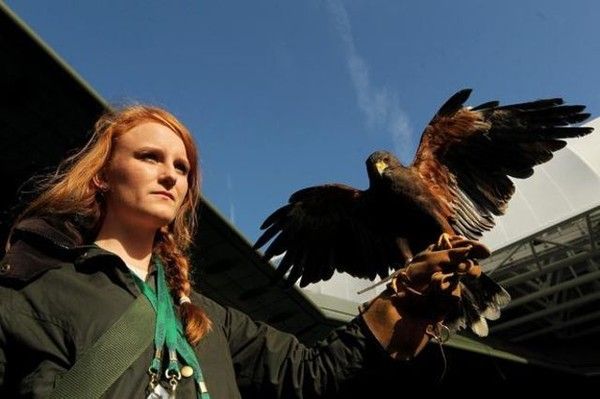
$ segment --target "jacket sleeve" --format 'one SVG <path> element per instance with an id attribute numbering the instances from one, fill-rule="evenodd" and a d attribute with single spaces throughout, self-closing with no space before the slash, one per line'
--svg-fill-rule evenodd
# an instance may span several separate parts
<path id="1" fill-rule="evenodd" d="M 4 391 L 4 381 L 6 365 L 6 359 L 4 350 L 3 346 L 0 346 L 0 393 L 1 395 Z"/>
<path id="2" fill-rule="evenodd" d="M 1 313 L 0 316 L 0 397 L 5 397 L 5 382 L 6 364 L 7 362 L 5 349 L 6 347 L 6 342 L 5 335 L 4 331 L 2 327 L 3 323 L 2 324 Z M 0 310 L 2 309 L 0 306 Z"/>
<path id="3" fill-rule="evenodd" d="M 294 336 L 275 329 L 263 323 L 255 322 L 246 315 L 234 309 L 226 308 L 224 323 L 240 389 L 246 395 L 253 397 L 300 398 L 331 397 L 348 390 L 348 386 L 357 380 L 364 382 L 368 375 L 388 360 L 386 354 L 360 318 L 356 318 L 348 324 L 333 331 L 326 339 L 311 347 L 305 346 Z"/>

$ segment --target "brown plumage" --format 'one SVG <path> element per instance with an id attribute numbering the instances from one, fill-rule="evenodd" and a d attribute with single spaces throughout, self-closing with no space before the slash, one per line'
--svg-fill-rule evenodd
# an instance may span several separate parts
<path id="1" fill-rule="evenodd" d="M 472 108 L 463 106 L 472 91 L 462 90 L 451 97 L 439 110 L 425 129 L 413 163 L 406 168 L 390 152 L 376 151 L 365 161 L 370 184 L 367 190 L 362 190 L 339 184 L 316 186 L 299 190 L 290 197 L 289 202 L 267 218 L 260 228 L 266 230 L 254 245 L 259 248 L 274 239 L 264 253 L 267 259 L 286 252 L 277 269 L 282 276 L 288 272 L 287 280 L 292 284 L 299 279 L 302 286 L 330 278 L 335 270 L 364 278 L 386 277 L 389 271 L 403 266 L 407 258 L 435 242 L 441 233 L 459 234 L 475 240 L 494 226 L 494 216 L 503 214 L 515 189 L 509 177 L 526 178 L 533 174 L 533 166 L 546 162 L 552 158 L 552 153 L 567 145 L 560 139 L 582 136 L 591 132 L 593 128 L 573 126 L 589 117 L 582 105 L 563 105 L 562 99 L 548 99 L 504 106 L 494 101 Z M 497 309 L 508 301 L 508 294 L 485 276 L 475 282 L 462 281 L 471 287 L 463 297 L 473 296 L 477 313 L 497 317 Z"/>

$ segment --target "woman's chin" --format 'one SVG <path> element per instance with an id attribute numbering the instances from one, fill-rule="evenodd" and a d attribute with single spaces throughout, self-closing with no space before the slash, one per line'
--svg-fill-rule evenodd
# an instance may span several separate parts
<path id="1" fill-rule="evenodd" d="M 157 212 L 153 212 L 144 215 L 141 219 L 138 225 L 140 229 L 145 227 L 145 228 L 153 230 L 158 230 L 168 225 L 173 221 L 176 216 L 171 213 Z"/>

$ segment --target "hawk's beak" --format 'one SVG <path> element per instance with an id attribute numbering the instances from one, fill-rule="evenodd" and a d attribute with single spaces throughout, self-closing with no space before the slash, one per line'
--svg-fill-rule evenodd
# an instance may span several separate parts
<path id="1" fill-rule="evenodd" d="M 375 164 L 377 170 L 380 175 L 383 174 L 383 173 L 388 166 L 384 161 L 377 161 Z"/>

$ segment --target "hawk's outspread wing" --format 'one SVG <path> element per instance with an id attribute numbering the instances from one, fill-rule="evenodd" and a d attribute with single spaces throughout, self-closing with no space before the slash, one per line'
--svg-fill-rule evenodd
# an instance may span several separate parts
<path id="1" fill-rule="evenodd" d="M 377 207 L 373 205 L 367 192 L 339 184 L 331 184 L 306 188 L 295 192 L 290 198 L 288 203 L 271 214 L 260 227 L 266 230 L 253 247 L 258 248 L 273 240 L 263 255 L 268 259 L 286 252 L 278 266 L 278 271 L 282 276 L 289 271 L 288 281 L 293 283 L 301 277 L 300 286 L 331 278 L 335 269 L 359 277 L 373 279 L 377 276 L 383 277 L 388 275 L 389 267 L 399 261 L 397 252 L 393 239 L 382 231 L 378 223 L 380 216 Z"/>
<path id="2" fill-rule="evenodd" d="M 567 144 L 562 139 L 586 135 L 594 129 L 589 127 L 569 126 L 582 122 L 591 115 L 581 112 L 586 108 L 581 105 L 564 105 L 563 99 L 555 98 L 502 106 L 496 100 L 469 109 L 464 104 L 472 90 L 462 90 L 454 95 L 444 104 L 425 129 L 412 166 L 424 180 L 433 193 L 445 203 L 441 208 L 456 233 L 471 238 L 479 238 L 482 232 L 491 229 L 494 224 L 493 215 L 502 215 L 515 189 L 509 177 L 526 178 L 533 174 L 533 166 L 549 161 L 555 152 Z"/>

